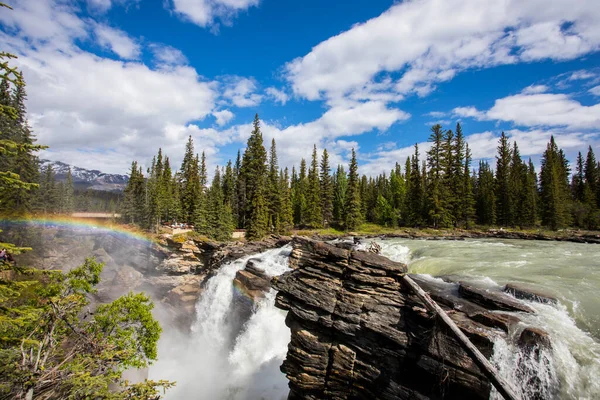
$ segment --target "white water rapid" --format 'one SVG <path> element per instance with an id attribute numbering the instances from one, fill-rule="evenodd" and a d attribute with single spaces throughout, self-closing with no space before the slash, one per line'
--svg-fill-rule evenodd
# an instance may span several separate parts
<path id="1" fill-rule="evenodd" d="M 275 291 L 271 289 L 263 299 L 252 305 L 250 317 L 242 325 L 234 306 L 235 297 L 244 295 L 235 291 L 233 281 L 237 272 L 244 268 L 249 259 L 258 259 L 255 265 L 270 276 L 277 276 L 288 270 L 288 257 L 292 248 L 288 246 L 248 257 L 223 265 L 215 276 L 210 278 L 196 306 L 196 321 L 188 338 L 164 332 L 159 345 L 159 361 L 151 367 L 149 378 L 177 381 L 176 387 L 167 392 L 166 399 L 233 400 L 267 399 L 272 400 L 287 399 L 288 381 L 279 368 L 285 357 L 291 333 L 285 324 L 285 312 L 274 307 Z"/>
<path id="2" fill-rule="evenodd" d="M 600 257 L 600 246 L 591 244 L 513 240 L 480 240 L 448 241 L 391 239 L 377 242 L 382 246 L 382 254 L 392 259 L 408 264 L 409 272 L 421 274 L 433 279 L 442 276 L 448 276 L 454 281 L 462 280 L 493 288 L 500 288 L 508 282 L 520 282 L 555 295 L 559 300 L 559 304 L 551 305 L 526 302 L 536 310 L 535 314 L 517 313 L 522 322 L 514 332 L 509 332 L 508 341 L 500 338 L 495 341 L 492 360 L 501 374 L 517 388 L 522 399 L 600 399 L 600 275 L 598 264 Z M 531 353 L 523 352 L 516 344 L 518 336 L 526 326 L 538 327 L 549 333 L 552 349 L 540 349 Z M 489 398 L 495 400 L 503 399 L 494 390 Z M 533 397 L 534 388 L 543 389 Z"/>

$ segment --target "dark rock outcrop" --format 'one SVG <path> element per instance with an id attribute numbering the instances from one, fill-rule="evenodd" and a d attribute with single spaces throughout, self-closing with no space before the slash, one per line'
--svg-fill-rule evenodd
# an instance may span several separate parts
<path id="1" fill-rule="evenodd" d="M 291 271 L 273 280 L 273 285 L 278 291 L 276 306 L 289 311 L 286 321 L 292 333 L 287 356 L 281 368 L 288 378 L 290 389 L 289 399 L 418 399 L 437 398 L 488 399 L 490 392 L 490 383 L 450 333 L 446 331 L 426 309 L 422 303 L 403 283 L 406 266 L 371 253 L 354 251 L 302 237 L 294 237 L 290 261 Z M 481 305 L 459 297 L 456 285 L 440 285 L 420 279 L 419 284 L 423 285 L 447 312 L 452 319 L 486 357 L 492 356 L 494 338 L 506 336 L 505 331 L 519 319 L 515 316 L 491 311 Z M 494 299 L 493 304 L 505 302 Z"/>
<path id="2" fill-rule="evenodd" d="M 539 302 L 539 303 L 554 304 L 558 302 L 557 298 L 550 294 L 536 289 L 531 288 L 523 284 L 519 283 L 508 283 L 504 289 L 505 292 L 510 294 L 519 299 L 522 299 Z"/>

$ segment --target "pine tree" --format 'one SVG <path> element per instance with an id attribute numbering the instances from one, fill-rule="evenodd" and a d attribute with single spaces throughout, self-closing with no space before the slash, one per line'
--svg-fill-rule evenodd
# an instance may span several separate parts
<path id="1" fill-rule="evenodd" d="M 322 155 L 320 167 L 320 188 L 321 204 L 322 220 L 325 227 L 329 226 L 333 221 L 333 199 L 334 191 L 328 154 L 327 149 L 324 149 Z"/>
<path id="2" fill-rule="evenodd" d="M 595 198 L 596 207 L 600 207 L 600 168 L 598 163 L 596 162 L 595 155 L 591 146 L 589 146 L 585 164 L 584 168 L 585 184 L 589 192 L 588 196 L 593 196 L 590 198 Z"/>
<path id="3" fill-rule="evenodd" d="M 123 207 L 123 217 L 128 223 L 139 224 L 143 222 L 145 214 L 145 180 L 141 170 L 136 161 L 132 163 L 128 184 L 124 191 L 125 197 Z"/>
<path id="4" fill-rule="evenodd" d="M 281 200 L 282 195 L 280 190 L 279 169 L 277 156 L 275 139 L 272 140 L 269 158 L 268 181 L 267 202 L 268 200 L 268 227 L 274 232 L 280 232 L 281 214 Z"/>
<path id="5" fill-rule="evenodd" d="M 460 182 L 460 189 L 458 192 L 460 201 L 458 201 L 457 209 L 459 213 L 459 218 L 461 222 L 468 230 L 472 225 L 475 219 L 475 208 L 476 204 L 474 196 L 473 180 L 470 174 L 471 153 L 468 144 L 465 147 L 465 156 L 463 164 L 463 171 L 461 175 L 462 182 Z"/>
<path id="6" fill-rule="evenodd" d="M 345 210 L 347 189 L 348 185 L 347 176 L 345 171 L 342 165 L 339 165 L 335 174 L 333 183 L 334 187 L 333 214 L 333 218 L 334 224 L 339 227 L 345 225 Z"/>
<path id="7" fill-rule="evenodd" d="M 74 211 L 74 191 L 73 180 L 71 171 L 70 166 L 67 171 L 66 181 L 63 187 L 62 204 L 62 212 L 69 214 Z"/>
<path id="8" fill-rule="evenodd" d="M 480 161 L 479 165 L 476 189 L 475 191 L 476 201 L 476 208 L 477 222 L 482 225 L 494 225 L 496 221 L 496 197 L 495 193 L 496 187 L 494 177 L 494 175 L 486 161 Z"/>
<path id="9" fill-rule="evenodd" d="M 280 183 L 281 205 L 281 211 L 280 232 L 285 233 L 289 232 L 293 227 L 292 191 L 290 186 L 288 168 L 286 167 L 283 174 L 280 174 Z"/>
<path id="10" fill-rule="evenodd" d="M 293 179 L 293 197 L 294 217 L 294 221 L 296 225 L 304 226 L 306 223 L 306 210 L 307 206 L 306 195 L 308 183 L 306 173 L 306 161 L 303 159 L 301 159 L 299 176 L 295 179 Z"/>
<path id="11" fill-rule="evenodd" d="M 570 223 L 569 206 L 569 198 L 568 177 L 569 171 L 568 164 L 562 150 L 558 149 L 553 136 L 552 136 L 542 157 L 540 177 L 542 208 L 542 220 L 543 224 L 554 230 L 565 227 Z"/>
<path id="12" fill-rule="evenodd" d="M 348 182 L 345 207 L 345 228 L 348 230 L 354 230 L 359 226 L 362 220 L 361 211 L 360 189 L 359 185 L 358 166 L 354 149 L 352 149 L 351 160 L 349 165 Z"/>
<path id="13" fill-rule="evenodd" d="M 194 146 L 192 137 L 190 135 L 187 142 L 184 157 L 180 171 L 179 178 L 181 205 L 181 218 L 186 222 L 190 223 L 194 221 L 196 211 L 198 208 L 198 202 L 200 198 L 201 184 L 200 179 L 199 162 L 198 157 L 194 155 Z"/>
<path id="14" fill-rule="evenodd" d="M 306 202 L 306 221 L 308 226 L 312 228 L 318 228 L 322 226 L 322 214 L 321 207 L 320 188 L 318 162 L 316 145 L 314 145 L 311 162 L 311 165 L 308 174 Z"/>
<path id="15" fill-rule="evenodd" d="M 263 145 L 263 141 L 258 114 L 256 114 L 253 124 L 253 130 L 247 143 L 247 147 L 243 157 L 240 174 L 243 178 L 245 182 L 246 192 L 246 216 L 247 214 L 246 237 L 249 240 L 255 240 L 260 239 L 266 235 L 268 230 L 268 206 L 265 193 L 267 181 L 267 154 Z"/>
<path id="16" fill-rule="evenodd" d="M 509 178 L 508 187 L 509 192 L 508 195 L 510 206 L 510 212 L 506 218 L 506 224 L 512 226 L 519 224 L 522 225 L 523 219 L 523 208 L 517 206 L 520 204 L 522 205 L 525 200 L 525 186 L 527 179 L 527 168 L 524 164 L 521 158 L 516 140 L 513 144 L 513 149 L 511 155 L 511 160 L 509 165 L 508 180 Z"/>
<path id="17" fill-rule="evenodd" d="M 400 165 L 396 162 L 396 168 L 390 172 L 390 193 L 391 197 L 389 201 L 393 209 L 395 220 L 394 226 L 400 222 L 406 220 L 406 211 L 405 207 L 406 197 L 406 184 L 405 177 L 402 175 Z"/>
<path id="18" fill-rule="evenodd" d="M 506 226 L 510 225 L 512 222 L 512 218 L 513 206 L 511 202 L 510 187 L 510 173 L 511 153 L 507 137 L 503 131 L 500 140 L 499 138 L 498 153 L 496 157 L 496 188 L 495 192 L 496 196 L 496 221 L 499 225 Z"/>
<path id="19" fill-rule="evenodd" d="M 429 168 L 427 180 L 427 190 L 428 196 L 427 200 L 428 208 L 428 216 L 434 228 L 445 227 L 449 225 L 451 221 L 448 208 L 448 192 L 447 187 L 448 183 L 444 179 L 444 167 L 448 164 L 445 152 L 449 153 L 450 149 L 444 149 L 449 146 L 443 146 L 444 136 L 441 125 L 437 124 L 431 128 L 431 133 L 429 140 L 432 144 L 431 148 L 427 153 L 427 165 Z"/>
<path id="20" fill-rule="evenodd" d="M 423 216 L 424 196 L 424 190 L 423 179 L 421 175 L 420 166 L 418 145 L 415 143 L 415 152 L 410 161 L 410 168 L 407 168 L 406 176 L 409 176 L 407 190 L 407 200 L 408 224 L 412 226 L 419 226 L 423 224 L 424 220 Z"/>
<path id="21" fill-rule="evenodd" d="M 236 161 L 234 165 L 234 177 L 236 188 L 235 193 L 235 202 L 233 206 L 233 210 L 236 221 L 236 226 L 241 229 L 245 228 L 247 219 L 246 214 L 247 198 L 245 177 L 242 173 L 242 160 L 240 151 L 238 150 Z"/>

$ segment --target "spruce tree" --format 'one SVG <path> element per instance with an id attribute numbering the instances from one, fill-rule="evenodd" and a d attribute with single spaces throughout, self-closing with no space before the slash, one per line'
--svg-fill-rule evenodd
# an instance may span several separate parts
<path id="1" fill-rule="evenodd" d="M 451 221 L 448 208 L 448 196 L 447 183 L 444 179 L 444 172 L 447 156 L 445 153 L 451 152 L 443 146 L 444 134 L 441 127 L 438 123 L 431 128 L 431 133 L 429 140 L 432 144 L 431 148 L 427 153 L 427 164 L 428 168 L 427 187 L 427 194 L 428 216 L 430 221 L 434 228 L 445 227 L 449 225 Z"/>
<path id="2" fill-rule="evenodd" d="M 498 154 L 496 157 L 496 188 L 495 192 L 496 196 L 496 223 L 503 226 L 509 226 L 512 222 L 512 218 L 513 206 L 511 202 L 512 199 L 510 193 L 510 165 L 512 157 L 507 137 L 503 131 L 497 148 Z"/>
<path id="3" fill-rule="evenodd" d="M 361 211 L 360 188 L 358 172 L 358 167 L 355 150 L 353 148 L 352 151 L 351 160 L 349 165 L 348 182 L 345 207 L 345 228 L 348 230 L 354 230 L 360 225 L 362 220 Z"/>
<path id="4" fill-rule="evenodd" d="M 306 202 L 306 221 L 308 226 L 312 228 L 318 228 L 322 226 L 322 217 L 320 191 L 319 172 L 317 153 L 316 145 L 314 145 L 311 162 L 311 165 L 308 174 Z"/>
<path id="5" fill-rule="evenodd" d="M 253 130 L 248 140 L 246 150 L 243 157 L 240 175 L 244 177 L 246 192 L 246 215 L 247 213 L 246 238 L 249 240 L 256 240 L 260 239 L 266 235 L 268 231 L 268 206 L 265 193 L 267 181 L 267 154 L 263 144 L 263 138 L 260 129 L 260 121 L 257 113 L 253 123 Z"/>
<path id="6" fill-rule="evenodd" d="M 459 183 L 460 187 L 459 192 L 460 197 L 458 202 L 457 208 L 459 215 L 460 222 L 468 229 L 471 227 L 475 219 L 475 208 L 476 204 L 474 195 L 473 180 L 470 174 L 471 153 L 468 144 L 465 145 L 465 156 L 463 164 L 463 171 L 461 175 L 462 182 Z"/>
<path id="7" fill-rule="evenodd" d="M 307 212 L 306 213 L 307 203 L 306 198 L 308 185 L 306 173 L 306 161 L 303 159 L 301 159 L 300 168 L 300 172 L 297 178 L 294 183 L 293 187 L 294 197 L 293 205 L 294 209 L 294 221 L 296 225 L 305 226 L 307 220 L 306 216 Z"/>
<path id="8" fill-rule="evenodd" d="M 334 183 L 333 181 L 334 189 L 333 212 L 333 220 L 335 225 L 339 227 L 343 226 L 345 223 L 345 210 L 347 189 L 348 185 L 347 176 L 345 171 L 342 165 L 338 165 L 337 171 L 334 176 Z"/>
<path id="9" fill-rule="evenodd" d="M 415 144 L 415 152 L 410 161 L 410 169 L 407 169 L 407 175 L 410 175 L 408 182 L 407 195 L 408 222 L 410 226 L 421 226 L 424 222 L 423 214 L 424 198 L 424 188 L 423 179 L 421 175 L 419 155 L 418 144 Z"/>
<path id="10" fill-rule="evenodd" d="M 282 195 L 280 189 L 279 169 L 277 156 L 275 139 L 272 140 L 269 158 L 268 179 L 268 189 L 267 193 L 268 209 L 268 225 L 271 230 L 275 232 L 279 232 L 281 219 L 281 200 Z"/>
<path id="11" fill-rule="evenodd" d="M 198 203 L 201 193 L 201 187 L 199 169 L 199 161 L 197 156 L 194 156 L 194 146 L 192 137 L 190 135 L 187 142 L 184 157 L 179 175 L 180 183 L 181 213 L 181 218 L 186 222 L 190 223 L 194 221 L 196 212 L 198 208 Z"/>
<path id="12" fill-rule="evenodd" d="M 280 174 L 280 189 L 279 191 L 281 195 L 281 209 L 280 213 L 281 217 L 280 225 L 279 229 L 280 233 L 288 233 L 293 227 L 292 191 L 290 186 L 288 168 L 286 167 L 283 174 Z"/>
<path id="13" fill-rule="evenodd" d="M 513 149 L 511 155 L 511 160 L 509 165 L 508 180 L 508 195 L 510 206 L 509 210 L 510 212 L 506 218 L 506 224 L 511 226 L 522 225 L 523 215 L 523 208 L 518 206 L 523 204 L 525 200 L 525 187 L 527 179 L 527 168 L 524 164 L 521 158 L 516 140 L 513 144 Z"/>
<path id="14" fill-rule="evenodd" d="M 327 149 L 324 149 L 322 155 L 320 167 L 320 188 L 321 204 L 322 220 L 325 227 L 329 226 L 333 221 L 333 197 L 334 191 Z"/>
<path id="15" fill-rule="evenodd" d="M 541 212 L 542 216 L 542 223 L 550 228 L 555 230 L 567 226 L 570 222 L 569 207 L 568 168 L 568 164 L 563 152 L 558 147 L 553 136 L 552 136 L 542 157 L 540 177 L 542 208 Z"/>
<path id="16" fill-rule="evenodd" d="M 482 225 L 494 225 L 496 222 L 496 198 L 495 191 L 497 187 L 495 184 L 494 175 L 487 162 L 482 160 L 479 164 L 477 183 L 475 192 L 476 200 L 476 208 L 477 222 Z"/>

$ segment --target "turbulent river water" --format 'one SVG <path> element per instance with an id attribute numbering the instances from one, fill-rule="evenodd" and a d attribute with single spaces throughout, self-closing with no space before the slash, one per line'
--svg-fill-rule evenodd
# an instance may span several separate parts
<path id="1" fill-rule="evenodd" d="M 165 331 L 159 345 L 159 361 L 150 368 L 149 378 L 177 381 L 177 386 L 167 392 L 166 399 L 248 400 L 253 399 L 286 399 L 288 390 L 286 377 L 278 370 L 284 359 L 291 334 L 284 321 L 286 313 L 274 307 L 275 293 L 272 289 L 264 298 L 251 306 L 251 314 L 241 322 L 236 302 L 250 301 L 243 292 L 237 291 L 233 284 L 236 272 L 243 269 L 249 258 L 259 260 L 254 264 L 271 276 L 277 276 L 288 270 L 288 257 L 292 248 L 287 247 L 272 250 L 223 265 L 215 276 L 209 280 L 203 293 L 196 306 L 196 320 L 190 336 L 184 336 Z"/>
<path id="2" fill-rule="evenodd" d="M 455 280 L 469 281 L 491 287 L 499 287 L 509 282 L 521 282 L 554 295 L 561 302 L 557 305 L 530 304 L 538 312 L 534 315 L 519 315 L 524 324 L 538 326 L 551 334 L 552 351 L 543 351 L 539 360 L 529 359 L 519 352 L 511 340 L 496 340 L 493 361 L 504 376 L 520 388 L 522 399 L 531 398 L 530 387 L 522 385 L 523 375 L 516 376 L 519 366 L 529 364 L 535 380 L 547 391 L 546 396 L 561 399 L 600 399 L 600 246 L 570 243 L 514 240 L 485 240 L 445 241 L 391 239 L 379 241 L 384 256 L 409 264 L 409 272 L 437 277 L 448 276 Z M 290 333 L 284 322 L 286 313 L 275 308 L 273 290 L 262 300 L 252 305 L 250 314 L 240 321 L 235 305 L 244 295 L 236 291 L 232 282 L 237 271 L 243 268 L 249 258 L 258 258 L 256 265 L 272 277 L 287 271 L 288 246 L 226 264 L 209 280 L 196 308 L 197 319 L 190 336 L 178 336 L 167 331 L 159 344 L 159 362 L 150 369 L 150 378 L 176 380 L 178 385 L 167 393 L 167 399 L 214 399 L 218 400 L 283 399 L 287 397 L 287 379 L 278 369 L 286 355 Z M 499 398 L 493 392 L 491 398 Z"/>
<path id="3" fill-rule="evenodd" d="M 600 399 L 600 245 L 562 242 L 488 239 L 478 240 L 450 241 L 390 239 L 377 242 L 382 246 L 382 254 L 394 260 L 408 263 L 410 273 L 424 274 L 434 277 L 446 276 L 456 280 L 468 281 L 491 287 L 499 287 L 509 282 L 520 282 L 554 295 L 560 300 L 557 306 L 530 303 L 537 311 L 535 315 L 519 315 L 524 323 L 539 327 L 550 333 L 553 351 L 544 353 L 540 362 L 545 365 L 535 365 L 536 377 L 553 397 L 564 399 Z M 498 340 L 495 345 L 493 361 L 506 378 L 520 388 L 523 399 L 531 398 L 530 388 L 524 387 L 514 374 L 518 366 L 533 361 L 526 358 L 509 342 Z"/>

